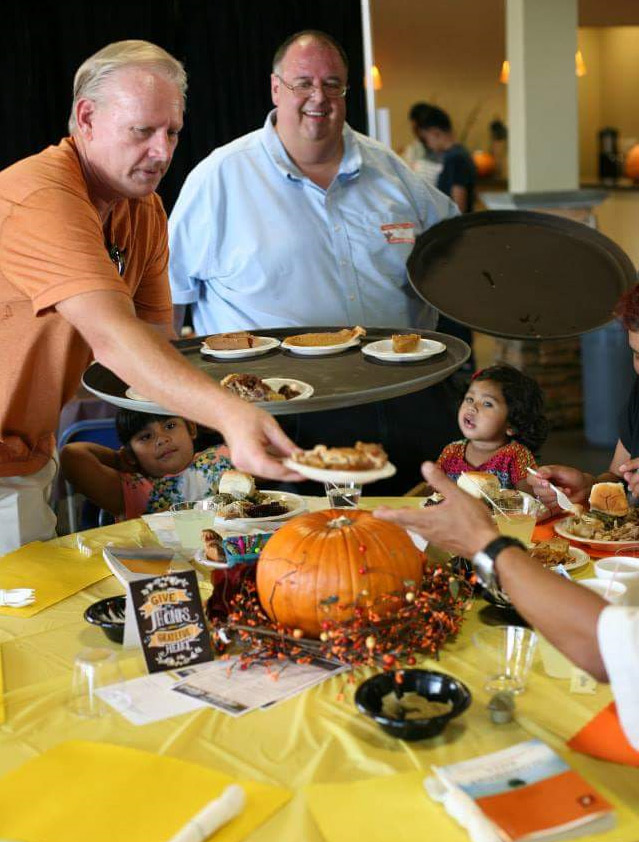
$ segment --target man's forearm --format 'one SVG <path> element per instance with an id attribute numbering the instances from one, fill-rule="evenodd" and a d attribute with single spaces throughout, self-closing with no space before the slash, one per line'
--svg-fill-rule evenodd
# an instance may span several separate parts
<path id="1" fill-rule="evenodd" d="M 597 638 L 597 623 L 601 612 L 607 603 L 595 593 L 547 570 L 521 550 L 507 547 L 497 558 L 497 570 L 501 585 L 521 615 L 576 664 L 600 680 L 608 680 L 599 650 Z"/>
<path id="2" fill-rule="evenodd" d="M 170 411 L 206 425 L 217 427 L 224 416 L 232 414 L 235 398 L 215 384 L 208 376 L 188 363 L 185 359 L 159 332 L 136 317 L 131 302 L 123 295 L 111 293 L 89 293 L 61 302 L 57 308 L 82 334 L 91 347 L 96 359 L 114 372 L 137 391 Z"/>

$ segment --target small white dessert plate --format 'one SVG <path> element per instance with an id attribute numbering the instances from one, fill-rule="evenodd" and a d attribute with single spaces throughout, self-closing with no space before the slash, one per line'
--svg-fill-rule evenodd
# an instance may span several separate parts
<path id="1" fill-rule="evenodd" d="M 300 400 L 310 398 L 314 392 L 314 387 L 304 381 L 288 378 L 264 378 L 263 382 L 276 392 L 283 386 L 286 385 L 297 390 L 299 394 L 289 400 Z"/>
<path id="2" fill-rule="evenodd" d="M 446 351 L 446 345 L 439 341 L 421 338 L 419 341 L 419 348 L 415 351 L 404 353 L 397 353 L 392 350 L 392 340 L 388 339 L 380 340 L 362 346 L 362 354 L 373 357 L 382 361 L 399 363 L 419 361 Z"/>
<path id="3" fill-rule="evenodd" d="M 286 459 L 283 463 L 286 467 L 314 481 L 338 483 L 352 482 L 366 484 L 391 477 L 396 473 L 396 467 L 389 462 L 381 468 L 367 471 L 354 471 L 326 469 L 301 464 L 291 459 Z"/>
<path id="4" fill-rule="evenodd" d="M 202 344 L 200 351 L 203 356 L 210 356 L 219 359 L 233 360 L 251 358 L 264 354 L 280 346 L 280 340 L 273 337 L 261 336 L 254 336 L 255 343 L 251 348 L 239 349 L 217 350 L 211 349 Z"/>
<path id="5" fill-rule="evenodd" d="M 335 354 L 359 345 L 360 341 L 359 336 L 348 341 L 333 345 L 301 346 L 289 344 L 285 338 L 282 342 L 280 347 L 292 353 L 303 356 L 319 356 Z"/>

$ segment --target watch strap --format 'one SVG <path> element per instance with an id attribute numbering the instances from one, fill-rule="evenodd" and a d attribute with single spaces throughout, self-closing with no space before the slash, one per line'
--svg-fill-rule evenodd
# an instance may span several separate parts
<path id="1" fill-rule="evenodd" d="M 486 555 L 487 555 L 495 562 L 499 554 L 505 549 L 509 547 L 514 547 L 527 551 L 527 549 L 523 543 L 518 539 L 510 536 L 498 536 L 489 542 L 482 551 Z"/>

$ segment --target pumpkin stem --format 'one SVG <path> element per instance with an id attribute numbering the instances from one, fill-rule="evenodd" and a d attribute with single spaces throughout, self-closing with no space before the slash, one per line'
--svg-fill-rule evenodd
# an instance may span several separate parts
<path id="1" fill-rule="evenodd" d="M 345 515 L 341 515 L 327 522 L 327 526 L 330 528 L 340 529 L 351 525 L 354 521 Z"/>

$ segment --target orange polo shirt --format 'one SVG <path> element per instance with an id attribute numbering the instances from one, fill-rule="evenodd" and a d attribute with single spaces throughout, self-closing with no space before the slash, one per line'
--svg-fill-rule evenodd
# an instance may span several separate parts
<path id="1" fill-rule="evenodd" d="M 126 267 L 121 278 L 107 251 L 101 219 L 90 199 L 73 139 L 67 138 L 59 143 L 0 172 L 0 477 L 33 474 L 47 463 L 53 452 L 61 407 L 76 393 L 83 372 L 91 360 L 91 350 L 77 331 L 55 310 L 57 303 L 84 292 L 110 290 L 132 297 L 138 317 L 152 323 L 171 323 L 172 311 L 167 269 L 168 255 L 166 214 L 156 193 L 139 200 L 121 200 L 111 212 L 109 239 L 125 255 Z"/>

